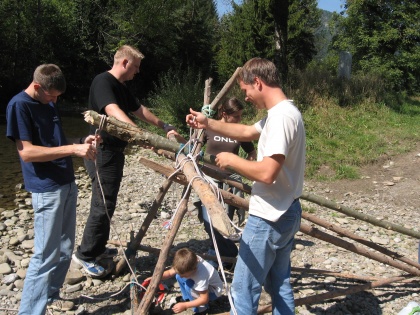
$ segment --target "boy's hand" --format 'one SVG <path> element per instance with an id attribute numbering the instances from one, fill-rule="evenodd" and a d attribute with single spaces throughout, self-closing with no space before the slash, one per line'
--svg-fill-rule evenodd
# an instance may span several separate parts
<path id="1" fill-rule="evenodd" d="M 172 307 L 172 309 L 174 312 L 175 313 L 179 313 L 184 311 L 188 308 L 187 307 L 185 302 L 181 302 L 176 304 Z"/>

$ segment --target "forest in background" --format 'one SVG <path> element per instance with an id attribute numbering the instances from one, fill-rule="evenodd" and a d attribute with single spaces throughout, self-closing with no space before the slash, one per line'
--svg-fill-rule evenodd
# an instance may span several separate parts
<path id="1" fill-rule="evenodd" d="M 258 56 L 270 59 L 279 67 L 286 95 L 293 100 L 303 113 L 307 136 L 307 161 L 306 176 L 324 178 L 319 172 L 321 166 L 327 166 L 335 175 L 326 178 L 357 178 L 357 167 L 391 155 L 412 150 L 420 139 L 416 126 L 420 125 L 420 5 L 417 1 L 375 0 L 346 0 L 342 12 L 334 13 L 318 10 L 316 0 L 243 0 L 239 6 L 232 1 L 232 12 L 221 17 L 217 15 L 215 2 L 211 0 L 35 0 L 1 0 L 0 5 L 0 115 L 4 115 L 7 103 L 14 94 L 27 87 L 36 66 L 42 63 L 56 63 L 62 68 L 68 83 L 68 89 L 58 100 L 59 109 L 69 109 L 79 114 L 86 108 L 90 84 L 95 75 L 110 68 L 115 50 L 124 43 L 136 46 L 146 57 L 142 62 L 139 74 L 128 85 L 140 100 L 166 122 L 174 124 L 183 135 L 189 135 L 184 120 L 189 107 L 200 109 L 203 104 L 204 81 L 212 76 L 212 99 L 237 68 L 250 58 Z M 338 77 L 339 52 L 348 52 L 352 55 L 351 79 Z M 243 123 L 253 123 L 263 115 L 263 111 L 257 113 L 252 106 L 246 106 Z M 236 86 L 229 94 L 244 99 Z M 138 121 L 139 125 L 157 133 L 163 132 Z"/>
<path id="2" fill-rule="evenodd" d="M 213 77 L 213 91 L 219 89 L 240 65 L 252 57 L 259 56 L 272 60 L 279 67 L 285 90 L 301 109 L 316 106 L 320 99 L 332 98 L 342 106 L 353 105 L 367 99 L 374 102 L 384 102 L 386 92 L 415 94 L 419 91 L 420 65 L 420 4 L 416 2 L 357 0 L 347 0 L 341 13 L 331 13 L 317 9 L 317 0 L 245 0 L 239 5 L 232 1 L 232 12 L 218 18 L 215 2 L 211 0 L 67 0 L 3 0 L 0 4 L 0 44 L 0 102 L 2 113 L 10 97 L 29 84 L 34 68 L 41 63 L 56 63 L 61 67 L 68 81 L 68 89 L 61 99 L 73 103 L 86 104 L 90 83 L 95 75 L 110 68 L 115 50 L 122 44 L 130 44 L 137 47 L 146 57 L 142 63 L 140 73 L 129 85 L 143 103 L 151 107 L 160 107 L 159 101 L 163 101 L 162 108 L 170 109 L 166 116 L 181 112 L 180 102 L 201 105 L 205 78 Z M 340 50 L 352 53 L 352 80 L 339 80 L 336 75 Z"/>

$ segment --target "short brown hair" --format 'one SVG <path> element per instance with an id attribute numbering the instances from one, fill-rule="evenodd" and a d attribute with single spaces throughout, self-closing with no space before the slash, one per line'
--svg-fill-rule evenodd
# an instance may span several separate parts
<path id="1" fill-rule="evenodd" d="M 181 275 L 195 270 L 197 269 L 198 259 L 196 254 L 191 250 L 187 248 L 181 248 L 175 253 L 172 266 L 176 273 Z"/>
<path id="2" fill-rule="evenodd" d="M 57 65 L 53 64 L 42 64 L 35 69 L 33 76 L 33 81 L 41 85 L 41 87 L 47 91 L 55 90 L 59 92 L 64 93 L 66 89 L 66 81 L 64 75 L 61 70 Z"/>
<path id="3" fill-rule="evenodd" d="M 140 60 L 144 59 L 145 56 L 137 49 L 131 46 L 127 45 L 123 45 L 117 50 L 114 56 L 114 63 L 123 58 L 131 59 L 134 58 L 139 58 Z"/>
<path id="4" fill-rule="evenodd" d="M 268 60 L 259 57 L 255 57 L 247 61 L 241 69 L 238 76 L 238 80 L 246 84 L 253 84 L 255 77 L 259 77 L 265 84 L 271 87 L 281 87 L 280 77 L 277 69 L 274 63 Z"/>

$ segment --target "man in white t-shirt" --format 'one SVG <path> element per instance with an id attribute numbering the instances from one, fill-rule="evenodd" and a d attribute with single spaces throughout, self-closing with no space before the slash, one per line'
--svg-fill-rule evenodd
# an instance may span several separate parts
<path id="1" fill-rule="evenodd" d="M 301 113 L 286 96 L 280 86 L 278 71 L 272 62 L 261 58 L 253 58 L 244 64 L 239 74 L 238 81 L 241 89 L 245 94 L 245 100 L 254 104 L 257 109 L 266 109 L 268 113 L 265 118 L 251 126 L 230 123 L 229 127 L 217 120 L 209 119 L 200 113 L 190 110 L 191 114 L 187 115 L 186 121 L 193 128 L 213 130 L 240 141 L 259 140 L 257 161 L 249 161 L 231 153 L 224 152 L 217 155 L 216 162 L 218 167 L 236 172 L 254 181 L 249 208 L 249 217 L 243 232 L 239 250 L 238 261 L 236 265 L 231 290 L 235 308 L 238 315 L 257 314 L 258 303 L 263 286 L 272 298 L 273 314 L 289 315 L 294 313 L 294 302 L 293 293 L 290 283 L 290 257 L 295 233 L 299 230 L 302 210 L 298 197 L 302 194 L 305 163 L 305 131 Z"/>

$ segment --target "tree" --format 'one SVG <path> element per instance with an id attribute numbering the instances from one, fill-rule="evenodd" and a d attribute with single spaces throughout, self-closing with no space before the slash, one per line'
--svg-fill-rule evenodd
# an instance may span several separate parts
<path id="1" fill-rule="evenodd" d="M 346 5 L 347 11 L 347 17 L 341 20 L 341 31 L 334 40 L 334 47 L 338 50 L 349 50 L 353 55 L 353 71 L 357 71 L 377 73 L 385 79 L 391 89 L 414 91 L 419 88 L 420 70 L 420 18 L 420 3 L 416 1 L 383 0 L 379 1 L 367 0 L 348 0 Z"/>
<path id="2" fill-rule="evenodd" d="M 244 0 L 241 6 L 233 3 L 233 12 L 223 17 L 221 23 L 221 39 L 217 51 L 218 72 L 225 79 L 234 71 L 235 67 L 241 66 L 247 60 L 257 55 L 274 61 L 280 70 L 284 82 L 287 78 L 289 64 L 296 68 L 302 69 L 311 61 L 316 52 L 314 47 L 314 35 L 316 27 L 320 20 L 320 13 L 316 6 L 317 0 Z"/>

